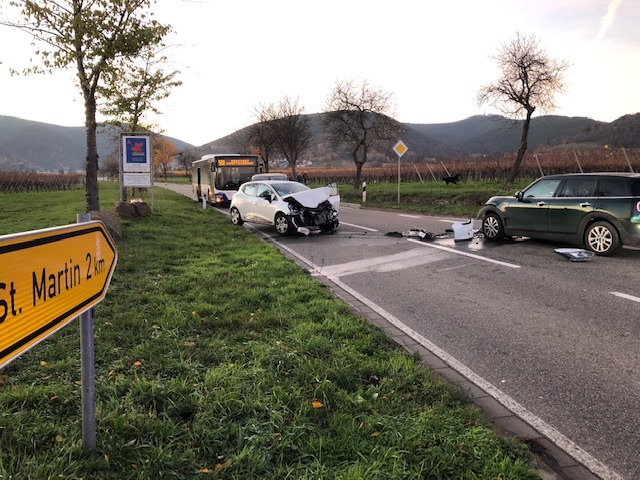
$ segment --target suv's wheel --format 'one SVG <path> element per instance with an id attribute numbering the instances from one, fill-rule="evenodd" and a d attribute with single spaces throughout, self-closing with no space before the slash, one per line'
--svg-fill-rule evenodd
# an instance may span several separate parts
<path id="1" fill-rule="evenodd" d="M 482 231 L 484 238 L 490 241 L 501 241 L 504 237 L 504 231 L 502 223 L 500 219 L 497 214 L 491 213 L 487 213 L 484 217 L 482 221 Z"/>
<path id="2" fill-rule="evenodd" d="M 588 249 L 599 255 L 608 256 L 615 254 L 620 249 L 621 245 L 618 233 L 614 227 L 609 223 L 605 221 L 598 221 L 590 224 L 585 233 L 585 240 L 584 242 Z"/>
<path id="3" fill-rule="evenodd" d="M 232 207 L 230 211 L 230 215 L 232 224 L 239 226 L 243 224 L 244 222 L 241 217 L 239 210 L 235 207 Z"/>
<path id="4" fill-rule="evenodd" d="M 278 212 L 275 216 L 274 221 L 274 225 L 277 232 L 281 235 L 287 235 L 291 233 L 292 229 L 291 223 L 290 223 L 288 217 L 281 212 Z"/>

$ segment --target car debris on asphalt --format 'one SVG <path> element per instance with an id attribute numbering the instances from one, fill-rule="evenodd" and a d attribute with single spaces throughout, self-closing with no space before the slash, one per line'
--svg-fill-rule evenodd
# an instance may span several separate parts
<path id="1" fill-rule="evenodd" d="M 569 260 L 573 262 L 578 262 L 591 261 L 595 254 L 594 252 L 583 249 L 577 248 L 558 248 L 554 251 L 561 255 Z"/>
<path id="2" fill-rule="evenodd" d="M 411 228 L 410 230 L 401 232 L 393 231 L 385 233 L 385 236 L 400 238 L 404 237 L 415 238 L 424 241 L 430 241 L 438 239 L 447 239 L 453 236 L 455 241 L 470 240 L 473 238 L 482 238 L 483 234 L 480 230 L 476 229 L 465 230 L 464 235 L 456 237 L 456 233 L 454 229 L 447 229 L 441 233 L 434 233 L 418 228 Z"/>

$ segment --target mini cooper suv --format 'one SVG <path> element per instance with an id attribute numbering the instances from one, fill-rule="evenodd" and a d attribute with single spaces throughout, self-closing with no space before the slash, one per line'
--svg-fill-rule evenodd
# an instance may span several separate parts
<path id="1" fill-rule="evenodd" d="M 497 241 L 512 236 L 518 236 L 557 241 L 583 246 L 598 255 L 608 256 L 614 254 L 624 245 L 640 246 L 640 174 L 628 173 L 577 173 L 541 177 L 526 188 L 509 197 L 491 197 L 479 212 L 477 218 L 482 220 L 482 232 L 486 240 Z"/>

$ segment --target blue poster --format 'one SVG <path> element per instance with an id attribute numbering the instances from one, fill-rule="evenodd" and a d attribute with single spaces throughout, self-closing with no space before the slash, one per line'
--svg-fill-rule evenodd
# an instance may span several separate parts
<path id="1" fill-rule="evenodd" d="M 124 160 L 123 171 L 130 172 L 150 172 L 150 166 L 149 137 L 143 136 L 123 136 L 123 154 Z"/>

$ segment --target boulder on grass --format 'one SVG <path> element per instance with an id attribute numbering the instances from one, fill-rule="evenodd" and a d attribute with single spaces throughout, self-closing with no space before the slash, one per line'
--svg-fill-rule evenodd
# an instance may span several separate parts
<path id="1" fill-rule="evenodd" d="M 118 215 L 122 218 L 131 218 L 146 217 L 151 215 L 151 210 L 147 203 L 143 202 L 134 202 L 130 203 L 124 202 L 120 202 L 116 204 L 115 210 Z"/>
<path id="2" fill-rule="evenodd" d="M 92 211 L 88 213 L 90 214 L 91 220 L 98 220 L 102 222 L 105 226 L 111 237 L 115 243 L 119 243 L 123 237 L 123 232 L 122 225 L 120 219 L 116 212 L 108 211 Z"/>

